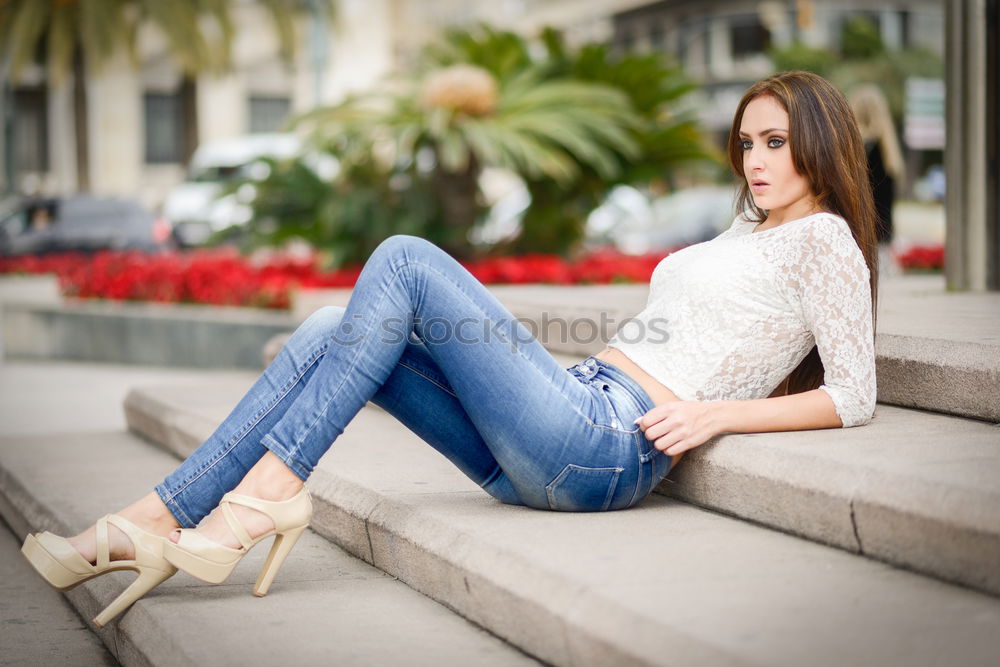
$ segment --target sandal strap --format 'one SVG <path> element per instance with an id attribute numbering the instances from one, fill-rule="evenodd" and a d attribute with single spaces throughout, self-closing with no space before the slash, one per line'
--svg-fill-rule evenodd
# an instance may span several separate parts
<path id="1" fill-rule="evenodd" d="M 282 501 L 276 502 L 263 500 L 259 498 L 231 492 L 227 492 L 222 499 L 221 503 L 233 503 L 245 506 L 258 511 L 271 517 L 274 506 L 288 501 Z"/>
<path id="2" fill-rule="evenodd" d="M 232 532 L 240 542 L 244 550 L 248 550 L 253 546 L 254 542 L 233 511 L 228 500 L 223 499 L 220 504 L 223 511 L 223 515 L 229 527 Z"/>
<path id="3" fill-rule="evenodd" d="M 126 519 L 116 514 L 111 514 L 106 517 L 108 523 L 112 524 L 122 532 L 132 544 L 134 557 L 137 561 L 139 558 L 140 543 L 142 542 L 142 535 L 147 533 Z"/>
<path id="4" fill-rule="evenodd" d="M 96 522 L 96 566 L 99 568 L 104 568 L 108 566 L 110 561 L 110 548 L 108 530 L 108 520 L 109 516 L 105 515 Z"/>

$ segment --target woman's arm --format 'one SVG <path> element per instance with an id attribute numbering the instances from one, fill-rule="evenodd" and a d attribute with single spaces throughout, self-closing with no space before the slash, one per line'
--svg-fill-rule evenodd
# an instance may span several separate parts
<path id="1" fill-rule="evenodd" d="M 790 395 L 760 399 L 720 401 L 715 401 L 720 432 L 760 432 L 802 430 L 830 428 L 841 428 L 843 424 L 828 393 L 820 388 Z"/>
<path id="2" fill-rule="evenodd" d="M 810 391 L 784 396 L 746 400 L 698 401 L 676 401 L 664 403 L 651 409 L 636 421 L 648 439 L 659 449 L 672 456 L 685 452 L 702 444 L 719 434 L 729 432 L 764 432 L 840 428 L 843 424 L 835 409 L 833 401 L 828 393 L 820 388 Z"/>

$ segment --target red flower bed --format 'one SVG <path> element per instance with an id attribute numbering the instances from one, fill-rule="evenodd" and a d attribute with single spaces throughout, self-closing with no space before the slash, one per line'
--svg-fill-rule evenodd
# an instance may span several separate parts
<path id="1" fill-rule="evenodd" d="M 941 245 L 916 245 L 903 252 L 898 255 L 898 260 L 901 267 L 907 270 L 939 270 L 943 269 L 944 263 L 944 247 Z"/>
<path id="2" fill-rule="evenodd" d="M 351 267 L 325 272 L 316 269 L 315 257 L 303 260 L 279 256 L 256 262 L 241 256 L 233 248 L 179 253 L 147 254 L 132 252 L 102 252 L 90 255 L 76 253 L 0 258 L 0 273 L 55 273 L 65 296 L 83 298 L 288 308 L 292 290 L 298 287 L 351 287 L 356 283 L 361 267 Z M 654 267 L 666 254 L 628 256 L 603 249 L 572 263 L 548 254 L 493 258 L 466 263 L 468 270 L 481 282 L 493 284 L 553 283 L 562 284 L 627 282 L 648 282 Z"/>

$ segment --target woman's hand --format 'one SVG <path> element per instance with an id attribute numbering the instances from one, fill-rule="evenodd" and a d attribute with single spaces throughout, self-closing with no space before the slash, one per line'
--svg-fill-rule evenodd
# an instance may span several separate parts
<path id="1" fill-rule="evenodd" d="M 724 431 L 719 416 L 719 402 L 687 401 L 671 401 L 654 407 L 635 421 L 643 431 L 647 439 L 654 442 L 655 447 L 672 456 L 685 452 L 702 444 Z"/>

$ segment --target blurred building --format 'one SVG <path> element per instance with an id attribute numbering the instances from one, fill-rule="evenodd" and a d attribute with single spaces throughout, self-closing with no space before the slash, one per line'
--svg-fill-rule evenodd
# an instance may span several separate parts
<path id="1" fill-rule="evenodd" d="M 672 55 L 704 88 L 691 100 L 706 127 L 724 133 L 741 94 L 749 84 L 774 70 L 766 50 L 798 41 L 814 46 L 837 48 L 843 22 L 850 16 L 870 16 L 888 47 L 922 46 L 942 54 L 944 29 L 941 3 L 935 0 L 884 0 L 874 10 L 863 0 L 519 0 L 472 2 L 465 0 L 339 0 L 337 23 L 320 27 L 304 15 L 300 21 L 300 40 L 289 68 L 278 56 L 278 41 L 269 15 L 257 2 L 234 2 L 233 72 L 223 76 L 182 77 L 161 34 L 147 27 L 140 36 L 137 68 L 122 54 L 99 70 L 87 70 L 87 128 L 74 121 L 73 81 L 54 86 L 41 64 L 27 68 L 13 84 L 15 188 L 55 194 L 79 189 L 78 159 L 86 161 L 90 191 L 139 197 L 149 204 L 159 204 L 166 190 L 181 180 L 193 149 L 201 143 L 278 129 L 291 114 L 340 99 L 347 91 L 365 88 L 402 63 L 409 63 L 421 46 L 448 27 L 482 21 L 529 35 L 550 24 L 563 30 L 571 43 L 606 41 L 623 50 L 662 51 Z M 76 156 L 75 132 L 88 132 L 89 156 Z"/>
<path id="2" fill-rule="evenodd" d="M 921 47 L 943 58 L 944 50 L 944 15 L 939 0 L 762 0 L 661 0 L 615 14 L 612 42 L 622 50 L 658 50 L 671 54 L 687 73 L 702 84 L 701 99 L 695 101 L 705 125 L 711 129 L 727 132 L 738 101 L 748 86 L 773 72 L 775 67 L 766 52 L 798 43 L 811 47 L 839 51 L 846 21 L 860 16 L 871 20 L 886 48 L 891 51 Z"/>
<path id="3" fill-rule="evenodd" d="M 78 190 L 78 157 L 89 166 L 89 189 L 97 193 L 136 196 L 155 206 L 182 177 L 190 154 L 199 143 L 277 129 L 290 114 L 338 100 L 349 91 L 364 88 L 400 65 L 410 63 L 420 47 L 447 27 L 482 22 L 534 36 L 545 25 L 561 29 L 570 43 L 604 41 L 621 50 L 659 51 L 672 55 L 703 88 L 691 100 L 705 127 L 724 136 L 739 98 L 748 85 L 774 71 L 768 50 L 796 43 L 838 50 L 847 19 L 864 15 L 875 25 L 882 43 L 890 49 L 924 48 L 947 60 L 948 153 L 947 182 L 962 185 L 948 189 L 950 286 L 1000 289 L 1000 182 L 997 93 L 1000 76 L 1000 0 L 550 0 L 339 0 L 336 26 L 303 25 L 291 68 L 280 61 L 276 36 L 263 9 L 252 0 L 235 0 L 234 70 L 225 76 L 184 79 L 170 58 L 163 37 L 148 29 L 140 38 L 140 66 L 132 67 L 123 54 L 100 71 L 87 71 L 89 124 L 83 128 L 73 116 L 73 82 L 53 85 L 40 65 L 29 69 L 12 85 L 17 115 L 13 134 L 16 174 L 0 174 L 20 188 L 55 194 Z M 76 156 L 75 132 L 88 132 L 89 155 Z"/>
<path id="4" fill-rule="evenodd" d="M 396 39 L 395 50 L 404 58 L 443 28 L 482 21 L 528 35 L 537 34 L 544 25 L 562 29 L 570 43 L 608 42 L 621 51 L 661 52 L 671 56 L 703 87 L 693 104 L 707 128 L 727 132 L 738 100 L 749 85 L 775 71 L 767 51 L 796 43 L 839 51 L 845 22 L 860 15 L 871 20 L 888 51 L 922 47 L 943 59 L 945 46 L 945 14 L 941 0 L 717 0 L 498 0 L 494 2 L 473 2 L 458 0 L 399 0 L 396 7 L 411 28 Z"/>
<path id="5" fill-rule="evenodd" d="M 341 0 L 336 23 L 325 23 L 302 14 L 298 24 L 300 38 L 289 66 L 279 57 L 279 41 L 270 16 L 256 1 L 233 2 L 234 40 L 232 46 L 233 71 L 223 76 L 183 77 L 161 32 L 147 26 L 139 30 L 137 65 L 123 51 L 101 68 L 88 67 L 86 75 L 87 127 L 82 127 L 74 113 L 74 83 L 71 76 L 63 84 L 55 84 L 42 64 L 30 65 L 12 83 L 14 175 L 6 176 L 15 188 L 29 193 L 62 194 L 80 190 L 76 132 L 88 132 L 88 154 L 81 157 L 88 167 L 89 183 L 85 188 L 97 194 L 136 197 L 153 206 L 159 205 L 168 189 L 183 179 L 188 158 L 199 144 L 259 132 L 277 131 L 291 114 L 335 101 L 350 91 L 366 87 L 393 67 L 392 29 L 394 24 L 391 0 Z"/>

